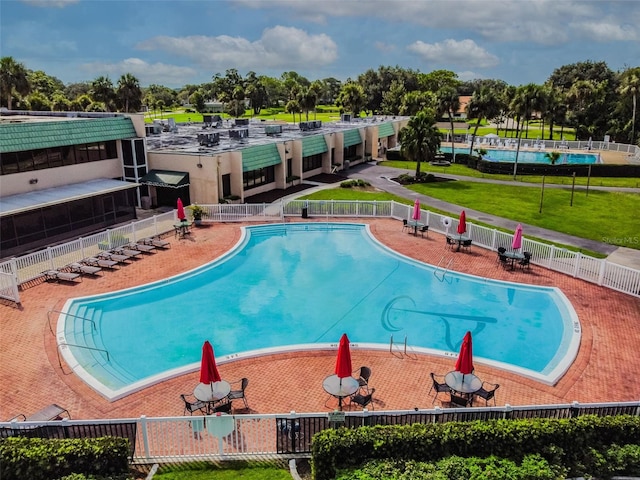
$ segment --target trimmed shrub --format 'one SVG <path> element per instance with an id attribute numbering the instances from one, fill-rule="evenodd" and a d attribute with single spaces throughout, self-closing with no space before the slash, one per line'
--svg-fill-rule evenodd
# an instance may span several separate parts
<path id="1" fill-rule="evenodd" d="M 129 443 L 126 438 L 106 437 L 91 439 L 50 439 L 19 437 L 11 437 L 0 440 L 0 479 L 19 479 L 44 480 L 57 479 L 74 474 L 101 476 L 123 475 L 128 472 Z"/>
<path id="2" fill-rule="evenodd" d="M 391 458 L 424 462 L 434 462 L 453 455 L 465 457 L 488 457 L 493 455 L 520 463 L 525 456 L 538 453 L 551 464 L 564 466 L 568 471 L 569 476 L 580 476 L 589 473 L 588 469 L 599 468 L 600 462 L 597 456 L 585 457 L 585 453 L 592 449 L 602 454 L 615 445 L 640 445 L 640 417 L 626 415 L 602 417 L 587 415 L 569 419 L 534 419 L 436 423 L 432 424 L 416 424 L 405 426 L 379 426 L 354 429 L 329 429 L 315 435 L 312 444 L 312 466 L 316 480 L 327 480 L 333 478 L 337 470 L 359 467 L 368 460 Z M 615 449 L 613 454 L 624 458 L 633 457 L 633 452 L 620 453 Z"/>

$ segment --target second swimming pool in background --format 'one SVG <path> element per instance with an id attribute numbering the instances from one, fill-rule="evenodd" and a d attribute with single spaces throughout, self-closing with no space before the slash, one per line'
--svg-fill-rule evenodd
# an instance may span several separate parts
<path id="1" fill-rule="evenodd" d="M 599 155 L 573 152 L 560 152 L 561 154 L 555 164 L 594 164 L 599 162 Z M 474 149 L 484 148 L 487 152 L 483 157 L 484 160 L 498 162 L 515 162 L 516 154 L 516 149 L 488 149 L 483 146 L 475 145 Z M 544 151 L 521 150 L 518 153 L 518 163 L 530 163 L 551 164 L 550 160 L 545 155 L 552 150 Z M 469 153 L 469 148 L 456 148 L 456 153 Z M 442 146 L 440 149 L 442 152 L 451 153 L 451 147 Z"/>
<path id="2" fill-rule="evenodd" d="M 307 223 L 248 227 L 236 248 L 220 259 L 190 272 L 148 285 L 102 295 L 69 300 L 64 308 L 70 315 L 58 322 L 58 338 L 64 337 L 64 342 L 88 347 L 61 347 L 65 359 L 84 380 L 108 398 L 117 398 L 166 378 L 197 369 L 203 342 L 210 339 L 219 361 L 278 350 L 331 347 L 346 332 L 354 346 L 388 349 L 391 335 L 400 343 L 406 338 L 412 351 L 452 356 L 452 366 L 465 331 L 472 331 L 475 361 L 515 371 L 552 385 L 562 376 L 577 354 L 581 329 L 575 311 L 564 295 L 556 288 L 507 283 L 450 272 L 434 271 L 434 267 L 407 258 L 384 247 L 371 236 L 365 224 Z"/>

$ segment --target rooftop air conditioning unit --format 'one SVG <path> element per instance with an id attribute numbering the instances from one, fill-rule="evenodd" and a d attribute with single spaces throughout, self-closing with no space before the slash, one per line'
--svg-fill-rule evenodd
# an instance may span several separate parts
<path id="1" fill-rule="evenodd" d="M 342 122 L 347 122 L 347 123 L 351 122 L 351 114 L 342 114 L 341 117 Z"/>
<path id="2" fill-rule="evenodd" d="M 218 145 L 220 141 L 219 133 L 211 133 L 207 134 L 198 134 L 197 139 L 198 137 L 198 143 L 202 146 L 211 146 Z"/>
<path id="3" fill-rule="evenodd" d="M 243 139 L 249 137 L 249 129 L 247 128 L 241 128 L 243 129 L 239 129 L 229 130 L 229 137 L 235 139 Z"/>
<path id="4" fill-rule="evenodd" d="M 272 136 L 273 135 L 278 135 L 282 133 L 283 129 L 282 130 L 282 125 L 268 125 L 266 126 L 265 127 L 265 131 L 266 135 Z"/>
<path id="5" fill-rule="evenodd" d="M 235 126 L 248 126 L 249 124 L 249 119 L 243 118 L 236 118 L 235 121 Z"/>

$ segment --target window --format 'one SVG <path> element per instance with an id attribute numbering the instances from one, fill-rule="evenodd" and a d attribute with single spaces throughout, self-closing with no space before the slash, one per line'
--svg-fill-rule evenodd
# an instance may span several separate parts
<path id="1" fill-rule="evenodd" d="M 303 157 L 302 161 L 303 165 L 303 172 L 305 172 L 316 169 L 322 167 L 322 152 L 308 157 Z"/>
<path id="2" fill-rule="evenodd" d="M 8 152 L 0 156 L 1 175 L 52 168 L 94 161 L 117 158 L 117 146 L 116 141 L 109 141 L 92 144 L 86 144 L 71 146 L 64 146 L 19 152 Z M 125 146 L 129 144 L 123 141 L 123 151 L 126 157 L 127 150 Z M 131 156 L 130 146 L 128 152 Z"/>
<path id="3" fill-rule="evenodd" d="M 270 183 L 275 181 L 275 166 L 270 166 L 268 167 L 262 168 L 246 172 L 244 172 L 243 177 L 244 189 L 246 190 Z"/>

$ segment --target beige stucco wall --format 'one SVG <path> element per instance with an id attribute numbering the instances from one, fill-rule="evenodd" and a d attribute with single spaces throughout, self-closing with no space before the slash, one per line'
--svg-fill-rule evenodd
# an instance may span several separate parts
<path id="1" fill-rule="evenodd" d="M 4 196 L 26 193 L 56 187 L 83 182 L 100 178 L 122 178 L 122 163 L 120 159 L 112 159 L 46 169 L 0 176 L 0 190 Z M 37 183 L 33 184 L 28 183 L 33 179 L 37 179 Z"/>

